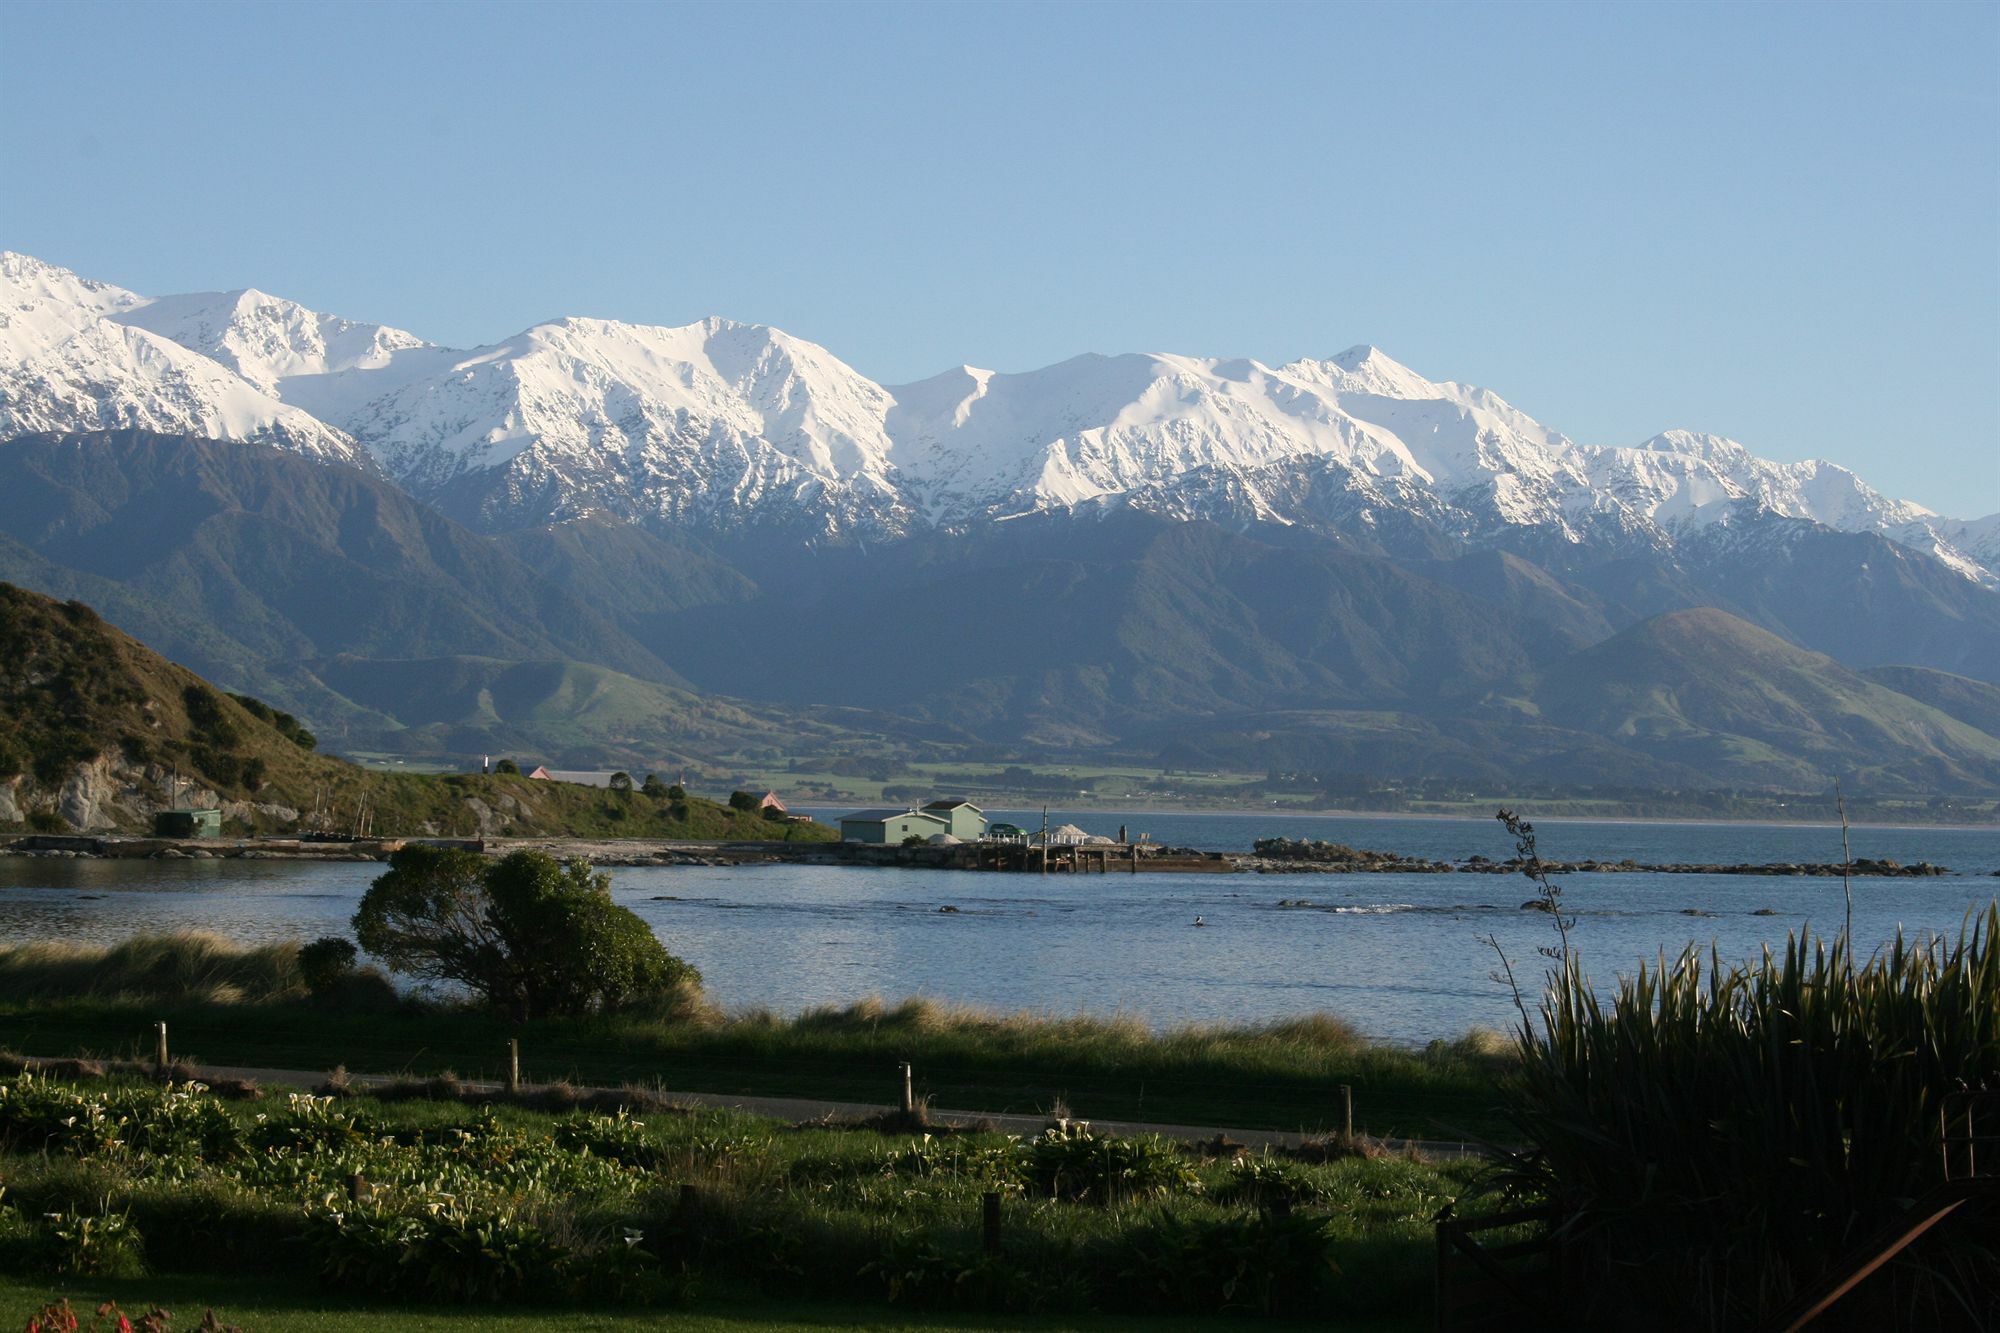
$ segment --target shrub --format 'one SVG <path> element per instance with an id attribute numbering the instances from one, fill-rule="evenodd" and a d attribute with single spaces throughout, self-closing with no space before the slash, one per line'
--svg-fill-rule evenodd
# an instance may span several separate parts
<path id="1" fill-rule="evenodd" d="M 491 864 L 475 853 L 413 845 L 393 854 L 389 871 L 373 882 L 353 920 L 360 945 L 394 969 L 422 979 L 462 984 L 518 1019 L 600 1012 L 699 985 L 699 972 L 667 952 L 640 917 L 610 901 L 609 879 L 579 859 L 562 864 L 544 853 L 523 850 Z"/>
<path id="2" fill-rule="evenodd" d="M 92 737 L 80 729 L 67 725 L 55 727 L 47 733 L 35 749 L 32 764 L 33 774 L 43 784 L 53 786 L 64 780 L 76 766 L 87 762 L 99 753 L 99 747 Z"/>
<path id="3" fill-rule="evenodd" d="M 667 787 L 666 794 L 669 799 L 677 803 L 681 803 L 686 801 L 688 794 L 685 788 L 680 784 L 676 783 Z"/>
<path id="4" fill-rule="evenodd" d="M 359 951 L 353 942 L 341 937 L 324 937 L 299 947 L 298 959 L 301 976 L 308 990 L 316 996 L 323 995 L 354 971 Z"/>
<path id="5" fill-rule="evenodd" d="M 641 785 L 640 790 L 643 795 L 656 800 L 670 796 L 670 789 L 660 782 L 656 774 L 648 774 Z"/>
<path id="6" fill-rule="evenodd" d="M 732 792 L 728 799 L 728 804 L 732 809 L 746 812 L 755 810 L 759 807 L 760 801 L 759 797 L 747 791 L 738 790 Z"/>
<path id="7" fill-rule="evenodd" d="M 519 776 L 521 771 L 517 763 L 511 759 L 503 758 L 494 765 L 493 770 L 494 774 Z"/>
<path id="8" fill-rule="evenodd" d="M 618 771 L 611 774 L 607 783 L 609 790 L 616 792 L 630 792 L 633 788 L 633 781 L 629 773 Z"/>
<path id="9" fill-rule="evenodd" d="M 221 750 L 233 749 L 239 744 L 240 736 L 220 696 L 203 684 L 193 683 L 184 688 L 182 697 L 193 736 Z"/>

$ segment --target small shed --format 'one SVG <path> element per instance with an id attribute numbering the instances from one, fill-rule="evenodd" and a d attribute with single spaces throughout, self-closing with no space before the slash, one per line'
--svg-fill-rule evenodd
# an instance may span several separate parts
<path id="1" fill-rule="evenodd" d="M 914 836 L 926 841 L 934 835 L 951 832 L 949 821 L 935 814 L 913 810 L 876 809 L 856 812 L 839 819 L 842 841 L 850 842 L 899 846 L 909 837 Z"/>
<path id="2" fill-rule="evenodd" d="M 157 813 L 154 822 L 155 836 L 173 838 L 218 838 L 222 831 L 222 811 L 218 808 L 165 810 Z"/>
<path id="3" fill-rule="evenodd" d="M 788 810 L 782 799 L 774 791 L 765 791 L 759 801 L 759 809 L 763 811 L 775 810 L 781 814 L 789 814 Z"/>
<path id="4" fill-rule="evenodd" d="M 987 835 L 987 821 L 981 809 L 966 800 L 937 800 L 924 805 L 923 812 L 946 820 L 950 834 L 962 841 L 980 841 Z"/>

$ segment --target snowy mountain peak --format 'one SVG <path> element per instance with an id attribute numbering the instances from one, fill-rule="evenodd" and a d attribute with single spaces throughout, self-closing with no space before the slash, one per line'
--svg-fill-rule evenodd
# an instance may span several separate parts
<path id="1" fill-rule="evenodd" d="M 768 326 L 711 317 L 672 327 L 568 316 L 469 351 L 434 346 L 402 330 L 335 317 L 254 289 L 147 299 L 18 254 L 0 254 L 0 432 L 137 424 L 253 439 L 381 467 L 413 493 L 489 526 L 533 525 L 595 512 L 737 532 L 755 522 L 827 537 L 879 535 L 1053 508 L 1131 506 L 1223 522 L 1378 523 L 1395 510 L 1475 543 L 1524 526 L 1568 542 L 1607 527 L 1659 546 L 1748 509 L 1883 534 L 1983 581 L 1995 581 L 1994 524 L 1954 522 L 1882 495 L 1834 464 L 1768 462 L 1726 437 L 1671 430 L 1630 449 L 1579 445 L 1484 388 L 1426 378 L 1370 344 L 1283 365 L 1172 354 L 1081 355 L 1037 370 L 1007 374 L 963 365 L 910 385 L 879 386 L 818 345 Z"/>
<path id="2" fill-rule="evenodd" d="M 118 287 L 79 276 L 71 271 L 16 252 L 0 251 L 0 361 L 11 363 L 44 354 L 104 316 L 141 304 L 144 298 Z"/>
<path id="3" fill-rule="evenodd" d="M 1706 433 L 1675 429 L 1662 432 L 1642 443 L 1639 448 L 1647 451 L 1701 458 L 1718 466 L 1733 467 L 1754 461 L 1754 457 L 1745 445 L 1727 437 Z"/>
<path id="4" fill-rule="evenodd" d="M 143 301 L 142 297 L 107 283 L 82 277 L 72 271 L 17 252 L 0 250 L 0 290 L 10 300 L 38 300 L 100 312 L 125 308 Z"/>
<path id="5" fill-rule="evenodd" d="M 368 468 L 374 465 L 345 434 L 302 410 L 282 404 L 225 364 L 168 336 L 121 322 L 146 306 L 145 298 L 21 254 L 0 253 L 0 437 L 33 432 L 137 428 L 255 440 Z"/>
<path id="6" fill-rule="evenodd" d="M 265 392 L 274 394 L 284 380 L 388 367 L 396 352 L 429 346 L 414 335 L 386 326 L 359 323 L 313 311 L 295 302 L 250 288 L 235 291 L 187 294 L 153 299 L 114 316 L 122 324 L 150 331 L 223 364 Z"/>

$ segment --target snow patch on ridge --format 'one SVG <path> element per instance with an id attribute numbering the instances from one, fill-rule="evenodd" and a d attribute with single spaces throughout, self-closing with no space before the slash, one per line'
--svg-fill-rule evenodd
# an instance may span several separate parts
<path id="1" fill-rule="evenodd" d="M 1143 507 L 1185 518 L 1288 523 L 1375 534 L 1431 528 L 1471 542 L 1532 528 L 1565 543 L 1608 532 L 1660 546 L 1751 509 L 1884 536 L 2000 587 L 2000 518 L 1955 521 L 1877 493 L 1848 470 L 1825 462 L 1771 463 L 1726 437 L 1671 430 L 1632 448 L 1580 445 L 1482 388 L 1426 378 L 1371 345 L 1282 365 L 1166 354 L 1086 355 L 1020 374 L 960 366 L 912 385 L 878 386 L 823 348 L 768 327 L 712 318 L 673 328 L 566 317 L 470 351 L 436 347 L 402 330 L 338 318 L 252 289 L 149 299 L 22 256 L 0 253 L 0 431 L 139 425 L 249 439 L 380 466 L 415 495 L 469 510 L 489 526 L 529 525 L 598 512 L 732 529 L 772 522 L 815 536 L 863 538 L 1057 508 Z"/>

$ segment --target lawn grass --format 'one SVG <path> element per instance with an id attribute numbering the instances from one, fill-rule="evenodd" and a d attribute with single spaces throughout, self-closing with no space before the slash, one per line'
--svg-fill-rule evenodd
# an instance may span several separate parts
<path id="1" fill-rule="evenodd" d="M 1216 1326 L 1213 1318 L 1106 1316 L 1033 1317 L 898 1311 L 880 1306 L 774 1298 L 747 1290 L 721 1291 L 688 1310 L 565 1310 L 558 1314 L 543 1307 L 484 1306 L 470 1309 L 372 1305 L 281 1278 L 167 1275 L 137 1279 L 37 1279 L 0 1275 L 0 1328 L 19 1328 L 46 1301 L 67 1297 L 80 1313 L 113 1299 L 132 1317 L 158 1305 L 172 1312 L 176 1329 L 192 1329 L 206 1309 L 252 1333 L 470 1333 L 471 1329 L 526 1333 L 555 1326 L 584 1333 L 815 1333 L 832 1328 L 887 1333 L 944 1333 L 948 1330 L 1019 1330 L 1036 1333 L 1073 1329 L 1094 1333 L 1191 1333 Z M 1409 1319 L 1342 1323 L 1345 1333 L 1409 1333 L 1429 1327 L 1429 1319 L 1412 1314 Z M 1256 1329 L 1323 1328 L 1323 1324 L 1258 1319 Z"/>

